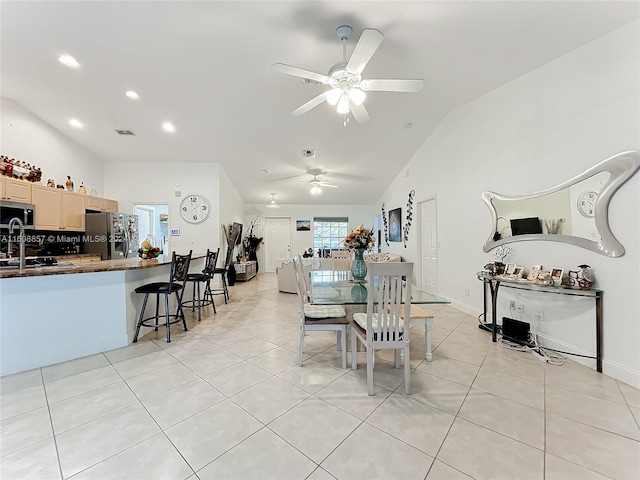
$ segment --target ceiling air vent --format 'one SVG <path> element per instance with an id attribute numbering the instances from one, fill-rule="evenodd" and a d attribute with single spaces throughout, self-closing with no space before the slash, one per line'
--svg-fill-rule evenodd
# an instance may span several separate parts
<path id="1" fill-rule="evenodd" d="M 302 152 L 302 157 L 305 158 L 315 158 L 316 152 L 315 150 L 311 149 L 303 149 Z"/>
<path id="2" fill-rule="evenodd" d="M 128 130 L 115 129 L 115 132 L 119 134 L 120 135 L 124 135 L 135 136 L 135 135 L 132 131 Z"/>

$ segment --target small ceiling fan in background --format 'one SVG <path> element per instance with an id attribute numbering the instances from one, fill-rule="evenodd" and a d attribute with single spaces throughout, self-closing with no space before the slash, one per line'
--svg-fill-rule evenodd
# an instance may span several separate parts
<path id="1" fill-rule="evenodd" d="M 329 70 L 328 75 L 321 74 L 280 63 L 276 63 L 271 66 L 275 71 L 315 81 L 323 85 L 330 85 L 332 89 L 322 93 L 291 112 L 295 116 L 301 115 L 326 101 L 330 104 L 337 106 L 337 112 L 346 116 L 351 113 L 359 124 L 368 121 L 370 117 L 363 103 L 366 96 L 366 91 L 406 92 L 418 92 L 424 87 L 424 81 L 420 79 L 362 79 L 361 74 L 371 58 L 380 45 L 384 37 L 377 29 L 365 29 L 356 45 L 352 54 L 348 61 L 346 57 L 346 42 L 353 30 L 350 26 L 344 25 L 337 28 L 336 32 L 343 44 L 343 60 L 332 66 Z"/>
<path id="2" fill-rule="evenodd" d="M 310 192 L 313 195 L 318 195 L 322 193 L 322 187 L 334 188 L 338 188 L 338 185 L 333 184 L 327 181 L 321 180 L 317 177 L 326 173 L 319 169 L 310 169 L 307 173 L 313 177 L 309 180 L 299 180 L 299 182 L 304 183 L 311 185 Z"/>

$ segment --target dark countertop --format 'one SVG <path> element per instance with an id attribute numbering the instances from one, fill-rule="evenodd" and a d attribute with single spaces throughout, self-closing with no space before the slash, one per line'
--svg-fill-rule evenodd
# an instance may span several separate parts
<path id="1" fill-rule="evenodd" d="M 21 272 L 19 269 L 0 271 L 0 279 L 15 278 L 34 277 L 52 275 L 57 275 L 87 273 L 104 272 L 131 270 L 152 268 L 163 265 L 167 265 L 171 263 L 171 256 L 167 255 L 162 255 L 155 259 L 146 259 L 134 258 L 104 261 L 80 264 L 66 267 L 62 266 L 49 267 L 27 268 Z M 192 261 L 200 258 L 204 258 L 205 255 L 192 255 Z"/>

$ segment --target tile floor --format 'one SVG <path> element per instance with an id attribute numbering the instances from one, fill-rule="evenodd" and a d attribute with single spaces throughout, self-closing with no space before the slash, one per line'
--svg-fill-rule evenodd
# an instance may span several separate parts
<path id="1" fill-rule="evenodd" d="M 164 342 L 164 332 L 152 333 L 134 345 L 69 362 L 1 378 L 1 479 L 223 479 L 343 479 L 532 479 L 640 479 L 640 391 L 571 361 L 560 367 L 545 365 L 529 354 L 511 351 L 491 343 L 489 335 L 478 329 L 476 319 L 448 306 L 434 308 L 434 361 L 425 363 L 422 326 L 412 331 L 412 396 L 403 395 L 403 371 L 390 368 L 391 352 L 378 352 L 375 372 L 376 396 L 367 396 L 362 352 L 359 371 L 342 370 L 333 334 L 318 331 L 307 336 L 304 367 L 297 367 L 298 328 L 296 296 L 277 292 L 274 274 L 261 274 L 251 281 L 233 286 L 229 305 L 219 301 L 217 316 L 209 311 L 199 323 L 192 314 L 188 333 L 174 325 L 171 345 Z"/>

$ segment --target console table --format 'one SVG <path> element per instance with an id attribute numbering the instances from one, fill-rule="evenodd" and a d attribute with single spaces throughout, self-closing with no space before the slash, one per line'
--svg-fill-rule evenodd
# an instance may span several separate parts
<path id="1" fill-rule="evenodd" d="M 257 261 L 247 261 L 245 262 L 240 262 L 235 264 L 234 267 L 236 271 L 236 281 L 247 281 L 256 276 L 256 271 Z"/>
<path id="2" fill-rule="evenodd" d="M 591 358 L 596 360 L 597 371 L 602 373 L 602 351 L 603 329 L 603 310 L 602 301 L 604 291 L 597 289 L 584 290 L 572 287 L 544 285 L 522 279 L 512 278 L 502 275 L 490 275 L 479 272 L 476 277 L 484 283 L 483 296 L 483 317 L 485 321 L 480 327 L 489 331 L 492 333 L 492 341 L 496 343 L 497 337 L 497 301 L 498 291 L 500 286 L 516 289 L 534 291 L 544 293 L 575 296 L 593 298 L 595 299 L 596 329 L 596 356 L 589 356 L 586 358 Z M 487 322 L 487 291 L 490 291 L 491 301 L 491 323 Z"/>

